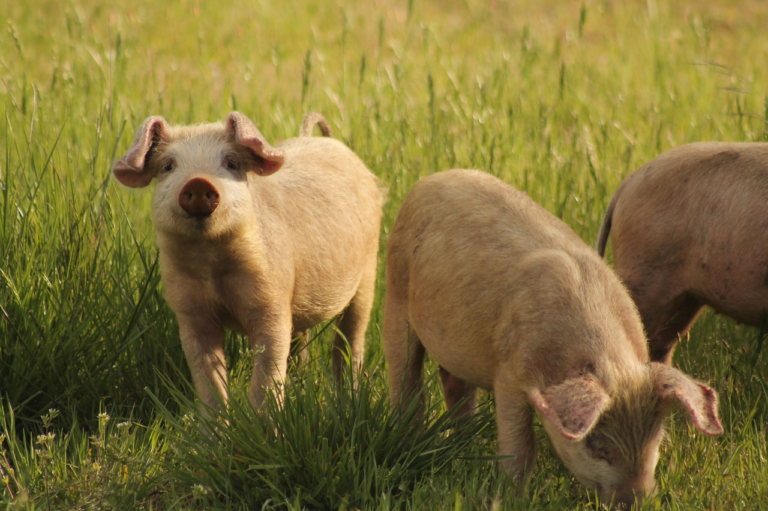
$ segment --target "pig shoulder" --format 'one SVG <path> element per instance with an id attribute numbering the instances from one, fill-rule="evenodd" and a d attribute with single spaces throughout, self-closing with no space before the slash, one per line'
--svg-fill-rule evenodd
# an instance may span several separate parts
<path id="1" fill-rule="evenodd" d="M 518 360 L 525 371 L 522 383 L 525 387 L 543 388 L 574 376 L 581 371 L 592 371 L 610 393 L 615 392 L 625 373 L 638 373 L 649 360 L 645 337 L 639 315 L 632 301 L 622 284 L 609 267 L 588 247 L 575 246 L 531 252 L 520 260 L 517 266 L 518 281 L 510 291 L 506 332 L 498 338 L 510 346 L 509 358 Z M 505 354 L 505 346 L 500 346 L 499 352 Z"/>

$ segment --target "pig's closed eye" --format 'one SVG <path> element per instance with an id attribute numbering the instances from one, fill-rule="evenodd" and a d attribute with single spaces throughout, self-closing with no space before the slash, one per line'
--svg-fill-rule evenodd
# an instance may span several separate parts
<path id="1" fill-rule="evenodd" d="M 227 169 L 232 170 L 239 170 L 240 166 L 238 161 L 233 158 L 227 157 L 224 162 Z"/>
<path id="2" fill-rule="evenodd" d="M 587 436 L 586 442 L 586 446 L 589 453 L 593 458 L 602 460 L 611 465 L 613 464 L 613 457 L 611 452 L 607 445 L 607 441 L 603 438 L 595 434 Z"/>
<path id="3" fill-rule="evenodd" d="M 164 163 L 162 168 L 164 172 L 170 172 L 173 170 L 174 166 L 174 162 L 172 161 L 168 161 Z"/>

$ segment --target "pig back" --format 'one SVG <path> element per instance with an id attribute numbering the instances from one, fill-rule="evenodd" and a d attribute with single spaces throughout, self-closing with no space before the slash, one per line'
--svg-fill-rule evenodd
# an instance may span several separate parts
<path id="1" fill-rule="evenodd" d="M 496 367 L 507 360 L 518 359 L 523 380 L 531 364 L 549 364 L 548 375 L 555 379 L 578 363 L 601 358 L 623 359 L 629 350 L 630 359 L 647 358 L 640 320 L 627 294 L 616 277 L 570 228 L 522 193 L 491 176 L 478 171 L 455 170 L 428 177 L 415 186 L 402 208 L 392 232 L 388 256 L 396 258 L 387 265 L 407 274 L 408 307 L 412 326 L 429 353 L 444 367 L 461 378 L 484 388 L 491 388 Z"/>
<path id="2" fill-rule="evenodd" d="M 293 292 L 292 305 L 295 329 L 306 327 L 339 313 L 352 299 L 366 269 L 375 264 L 377 255 L 382 196 L 377 180 L 358 157 L 342 143 L 330 138 L 306 137 L 286 141 L 276 147 L 284 151 L 286 158 L 283 168 L 271 176 L 254 180 L 253 187 L 257 203 L 261 204 L 260 223 L 265 239 L 280 240 L 272 254 L 266 251 L 274 264 L 291 266 Z"/>

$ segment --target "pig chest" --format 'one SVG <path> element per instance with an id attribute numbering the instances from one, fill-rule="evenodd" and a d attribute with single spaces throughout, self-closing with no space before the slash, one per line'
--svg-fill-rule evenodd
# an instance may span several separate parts
<path id="1" fill-rule="evenodd" d="M 161 267 L 163 280 L 166 290 L 166 298 L 172 308 L 177 314 L 192 315 L 198 318 L 205 318 L 235 332 L 248 334 L 248 325 L 264 313 L 266 308 L 276 306 L 279 300 L 270 299 L 271 295 L 264 281 L 256 275 L 243 271 L 238 271 L 234 268 L 222 269 L 219 265 L 198 263 L 185 265 L 176 261 L 172 263 L 161 258 Z"/>

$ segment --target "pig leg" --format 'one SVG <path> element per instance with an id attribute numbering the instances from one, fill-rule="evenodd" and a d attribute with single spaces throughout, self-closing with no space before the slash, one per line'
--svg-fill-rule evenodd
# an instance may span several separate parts
<path id="1" fill-rule="evenodd" d="M 472 416 L 475 412 L 477 404 L 476 393 L 476 387 L 468 384 L 463 380 L 453 375 L 441 366 L 439 366 L 439 374 L 446 403 L 446 407 L 450 410 L 454 408 L 462 399 L 467 398 L 456 411 L 454 417 L 457 418 L 466 418 Z"/>
<path id="2" fill-rule="evenodd" d="M 292 321 L 290 307 L 282 311 L 270 311 L 260 315 L 260 320 L 248 331 L 253 332 L 249 336 L 252 348 L 256 353 L 253 373 L 249 389 L 249 397 L 254 406 L 258 407 L 263 401 L 268 388 L 273 388 L 278 402 L 282 403 L 283 395 L 283 387 L 287 370 L 287 361 L 291 345 Z"/>
<path id="3" fill-rule="evenodd" d="M 681 335 L 687 332 L 696 319 L 702 308 L 702 303 L 689 293 L 684 293 L 659 306 L 657 302 L 652 306 L 645 300 L 637 305 L 642 317 L 649 340 L 649 348 L 651 361 L 659 361 L 671 365 L 674 348 Z"/>
<path id="4" fill-rule="evenodd" d="M 356 384 L 358 373 L 362 365 L 365 346 L 365 334 L 369 320 L 374 298 L 376 270 L 376 257 L 364 274 L 355 295 L 350 303 L 342 314 L 338 323 L 339 332 L 336 333 L 332 357 L 332 364 L 336 381 L 340 384 L 343 378 L 344 358 L 348 354 L 351 364 L 353 384 Z"/>
<path id="5" fill-rule="evenodd" d="M 499 375 L 494 382 L 494 390 L 499 451 L 501 456 L 515 456 L 511 459 L 506 459 L 501 462 L 504 469 L 515 479 L 523 481 L 527 480 L 533 469 L 536 457 L 536 441 L 533 424 L 533 417 L 525 393 L 519 390 L 514 382 L 503 373 L 510 373 L 501 368 Z"/>
<path id="6" fill-rule="evenodd" d="M 422 374 L 425 350 L 415 331 L 411 327 L 408 317 L 407 300 L 394 297 L 394 291 L 389 289 L 386 299 L 382 332 L 384 341 L 383 346 L 385 357 L 387 361 L 391 403 L 393 407 L 398 405 L 420 391 L 423 385 Z"/>
<path id="7" fill-rule="evenodd" d="M 227 385 L 227 375 L 224 351 L 224 329 L 218 324 L 209 318 L 193 315 L 179 314 L 178 318 L 182 345 L 192 376 L 195 389 L 201 401 L 201 411 L 205 411 L 206 407 L 218 409 L 219 402 L 226 403 L 228 398 Z"/>

